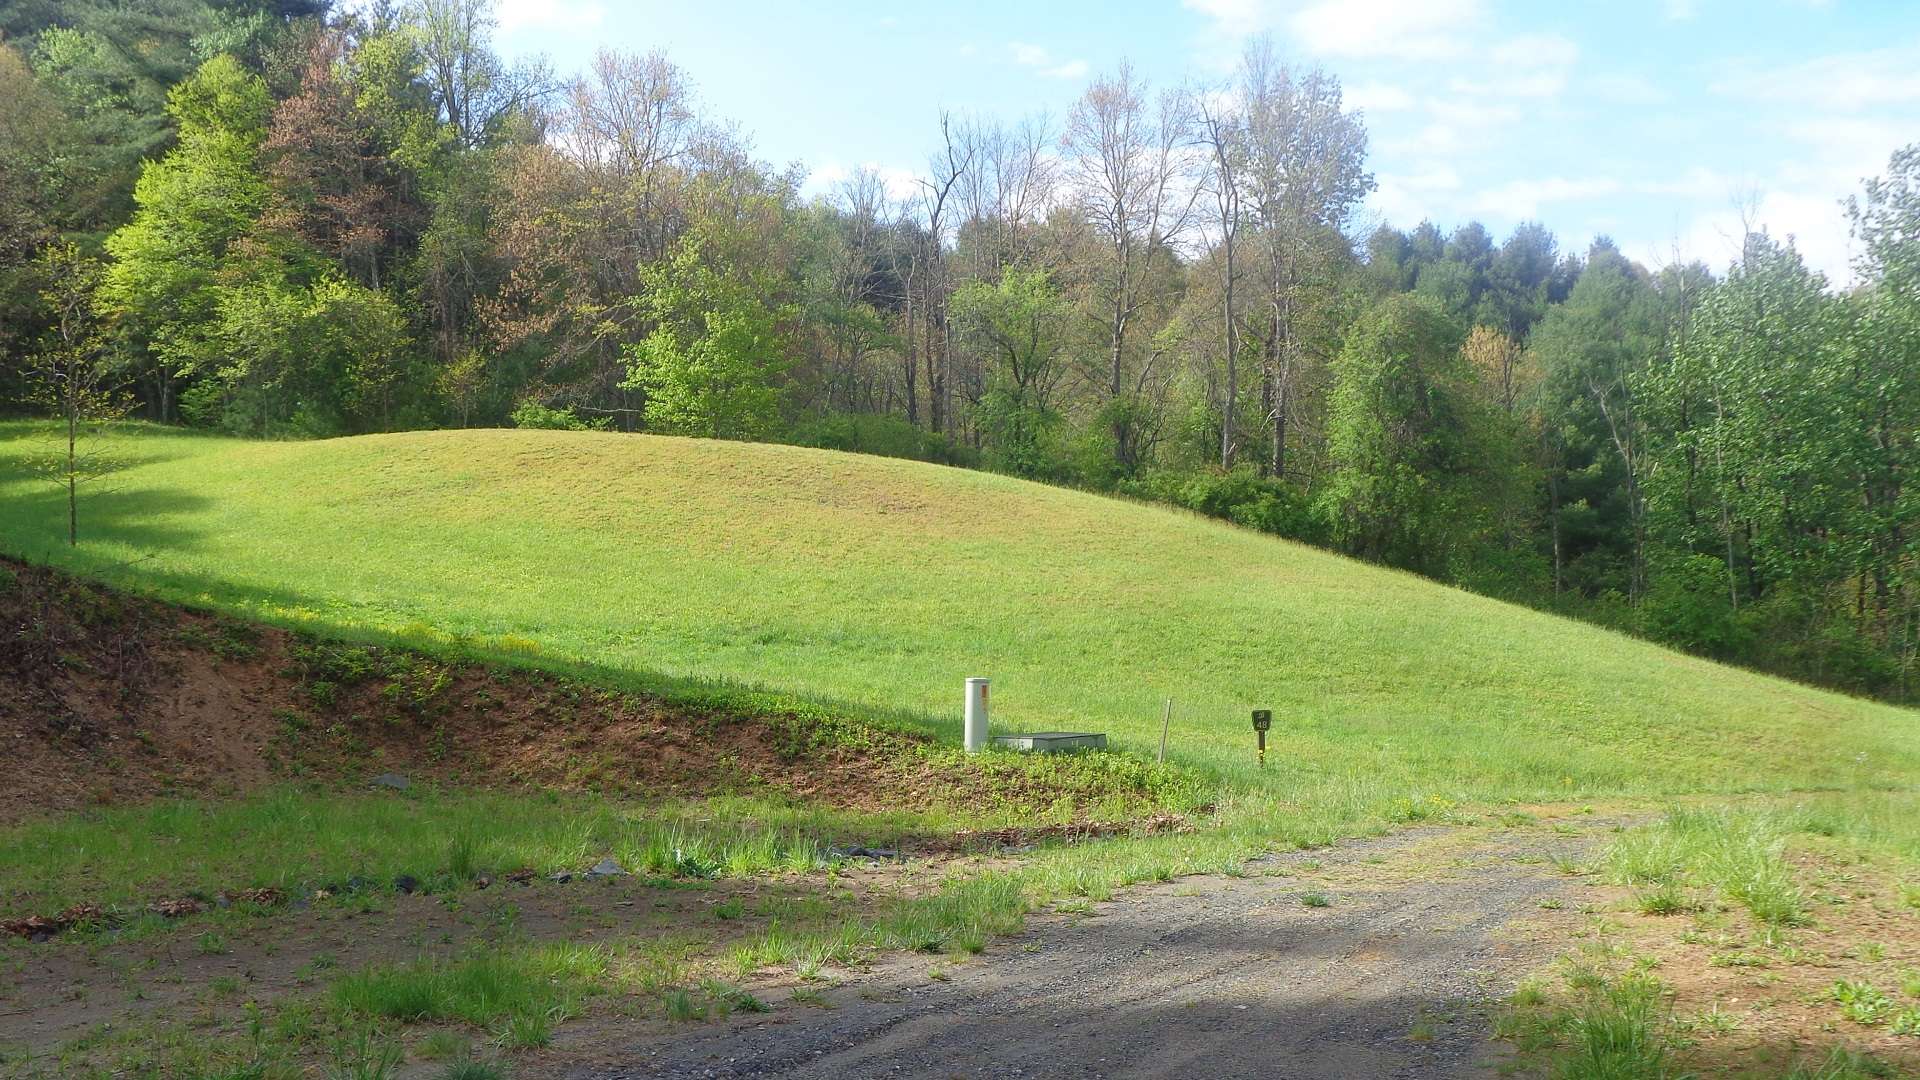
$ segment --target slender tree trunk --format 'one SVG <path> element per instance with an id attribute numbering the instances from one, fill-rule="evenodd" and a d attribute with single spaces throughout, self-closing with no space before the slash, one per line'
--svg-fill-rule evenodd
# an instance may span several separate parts
<path id="1" fill-rule="evenodd" d="M 70 402 L 67 412 L 66 480 L 68 508 L 69 540 L 70 547 L 77 546 L 77 436 L 78 408 Z"/>
<path id="2" fill-rule="evenodd" d="M 1549 500 L 1548 518 L 1551 538 L 1553 589 L 1556 597 L 1563 593 L 1563 554 L 1560 521 L 1558 513 L 1558 479 L 1556 474 L 1549 469 L 1548 476 Z"/>
<path id="3" fill-rule="evenodd" d="M 912 302 L 910 294 L 905 305 L 906 332 L 904 335 L 907 345 L 904 367 L 905 384 L 904 391 L 906 415 L 910 425 L 917 426 L 919 421 L 917 399 L 917 368 L 916 339 L 914 331 Z"/>
<path id="4" fill-rule="evenodd" d="M 1285 476 L 1288 391 L 1281 353 L 1282 346 L 1280 337 L 1282 321 L 1277 299 L 1271 311 L 1268 341 L 1266 347 L 1266 376 L 1268 384 L 1269 418 L 1272 436 L 1270 471 L 1274 478 L 1279 479 Z"/>
<path id="5" fill-rule="evenodd" d="M 1273 397 L 1274 383 L 1270 357 L 1263 356 L 1261 387 L 1261 404 L 1264 416 L 1270 418 L 1273 411 Z M 1271 476 L 1272 458 L 1271 453 L 1267 458 L 1262 460 L 1260 465 L 1263 476 Z"/>
<path id="6" fill-rule="evenodd" d="M 1223 320 L 1226 378 L 1222 417 L 1221 448 L 1221 464 L 1223 469 L 1231 470 L 1234 463 L 1234 426 L 1237 409 L 1237 330 L 1234 311 L 1235 258 L 1234 235 L 1231 228 L 1224 233 L 1225 255 L 1225 268 L 1223 286 Z"/>

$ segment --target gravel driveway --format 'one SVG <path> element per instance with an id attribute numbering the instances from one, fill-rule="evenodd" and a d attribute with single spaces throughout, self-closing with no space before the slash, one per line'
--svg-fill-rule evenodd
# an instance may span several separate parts
<path id="1" fill-rule="evenodd" d="M 1500 1051 L 1488 1040 L 1489 1010 L 1521 976 L 1560 952 L 1575 916 L 1550 901 L 1571 894 L 1572 879 L 1557 873 L 1547 858 L 1585 853 L 1600 822 L 1587 820 L 1575 836 L 1549 829 L 1419 829 L 1323 851 L 1264 857 L 1249 865 L 1249 876 L 1191 878 L 1133 890 L 1085 915 L 1044 917 L 969 962 L 909 957 L 845 979 L 823 992 L 833 1008 L 810 1008 L 775 1000 L 776 1011 L 623 1046 L 602 1046 L 596 1060 L 564 1074 L 571 1080 L 650 1078 L 1056 1077 L 1063 1078 L 1441 1078 L 1491 1075 Z M 1309 892 L 1327 897 L 1324 908 L 1302 901 Z"/>

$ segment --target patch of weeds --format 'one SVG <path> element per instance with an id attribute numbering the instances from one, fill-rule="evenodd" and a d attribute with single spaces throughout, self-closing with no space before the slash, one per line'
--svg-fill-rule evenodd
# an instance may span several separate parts
<path id="1" fill-rule="evenodd" d="M 933 981 L 945 983 L 951 981 L 951 976 L 947 970 L 943 967 L 938 965 L 934 965 L 927 970 L 927 978 Z"/>
<path id="2" fill-rule="evenodd" d="M 716 980 L 708 979 L 701 984 L 702 990 L 713 1004 L 715 1011 L 722 1015 L 734 1012 L 762 1013 L 770 1011 L 770 1006 L 743 988 Z"/>
<path id="3" fill-rule="evenodd" d="M 1726 1011 L 1717 1003 L 1690 1018 L 1684 1024 L 1687 1029 L 1713 1035 L 1726 1035 L 1736 1031 L 1741 1027 L 1739 1018 Z"/>
<path id="4" fill-rule="evenodd" d="M 263 634 L 259 627 L 235 620 L 219 619 L 215 624 L 210 647 L 221 658 L 231 660 L 249 660 L 258 655 Z"/>
<path id="5" fill-rule="evenodd" d="M 363 1031 L 355 1035 L 342 1039 L 334 1045 L 331 1066 L 327 1074 L 330 1080 L 393 1080 L 404 1060 L 404 1050 L 400 1045 L 371 1031 Z"/>
<path id="6" fill-rule="evenodd" d="M 1588 968 L 1575 968 L 1566 978 L 1568 999 L 1558 1003 L 1544 984 L 1524 984 L 1511 1000 L 1511 1007 L 1496 1020 L 1495 1035 L 1513 1043 L 1522 1054 L 1547 1059 L 1554 1080 L 1664 1080 L 1681 1076 L 1675 1062 L 1671 1031 L 1673 1026 L 1662 984 L 1648 975 L 1632 974 L 1614 978 Z"/>
<path id="7" fill-rule="evenodd" d="M 1421 1043 L 1431 1042 L 1436 1033 L 1433 1023 L 1424 1017 L 1415 1021 L 1410 1027 L 1407 1038 L 1412 1042 Z"/>
<path id="8" fill-rule="evenodd" d="M 868 931 L 864 944 L 879 948 L 927 952 L 978 952 L 988 936 L 1011 934 L 1021 927 L 1028 902 L 1020 882 L 1008 875 L 990 874 L 948 887 L 935 895 L 903 902 Z"/>
<path id="9" fill-rule="evenodd" d="M 1800 1061 L 1787 1076 L 1785 1080 L 1884 1080 L 1898 1075 L 1892 1068 L 1872 1057 L 1842 1048 L 1836 1048 L 1824 1059 L 1815 1065 Z"/>
<path id="10" fill-rule="evenodd" d="M 548 1010 L 526 1009 L 515 1012 L 509 1015 L 499 1037 L 501 1045 L 509 1049 L 539 1049 L 550 1045 L 553 1038 L 553 1027 L 565 1014 L 564 1006 L 556 1006 Z"/>
<path id="11" fill-rule="evenodd" d="M 1911 1036 L 1920 1036 L 1920 1009 L 1908 1008 L 1894 1016 L 1890 1025 L 1890 1030 L 1894 1035 Z"/>
<path id="12" fill-rule="evenodd" d="M 551 945 L 538 947 L 492 948 L 452 960 L 424 960 L 408 964 L 373 966 L 341 978 L 333 987 L 335 1002 L 357 1014 L 406 1022 L 458 1020 L 485 1027 L 518 1017 L 550 1018 L 556 1010 L 569 1011 L 584 997 L 599 990 L 607 972 L 608 956 L 598 949 L 572 945 Z"/>
<path id="13" fill-rule="evenodd" d="M 1794 823 L 1778 816 L 1756 811 L 1675 809 L 1660 822 L 1624 833 L 1605 853 L 1602 863 L 1613 883 L 1634 887 L 1650 887 L 1642 895 L 1666 900 L 1691 881 L 1711 887 L 1746 908 L 1761 922 L 1775 929 L 1802 925 L 1805 921 L 1805 901 L 1784 858 L 1785 837 Z"/>
<path id="14" fill-rule="evenodd" d="M 1299 900 L 1302 905 L 1311 908 L 1325 908 L 1331 906 L 1331 899 L 1325 892 L 1317 890 L 1309 890 L 1300 894 Z"/>
<path id="15" fill-rule="evenodd" d="M 470 1047 L 469 1041 L 458 1033 L 450 1030 L 437 1030 L 430 1033 L 420 1042 L 415 1051 L 418 1056 L 426 1060 L 435 1061 L 451 1060 L 466 1057 Z"/>
<path id="16" fill-rule="evenodd" d="M 1691 905 L 1681 887 L 1677 883 L 1670 882 L 1636 893 L 1635 906 L 1641 913 L 1656 916 L 1668 916 L 1682 914 L 1692 909 Z"/>
<path id="17" fill-rule="evenodd" d="M 1853 980 L 1840 980 L 1833 985 L 1830 992 L 1832 999 L 1841 1005 L 1841 1013 L 1844 1018 L 1861 1025 L 1873 1025 L 1885 1020 L 1893 1008 L 1893 1002 L 1885 994 L 1869 983 Z"/>
<path id="18" fill-rule="evenodd" d="M 209 930 L 198 935 L 195 940 L 195 951 L 202 955 L 224 955 L 231 952 L 231 947 L 226 938 L 218 932 Z"/>
<path id="19" fill-rule="evenodd" d="M 210 992 L 216 996 L 227 997 L 238 994 L 241 988 L 241 981 L 237 976 L 229 975 L 221 975 L 211 979 L 208 985 Z"/>
<path id="20" fill-rule="evenodd" d="M 746 905 L 743 899 L 737 896 L 728 898 L 715 905 L 712 910 L 715 917 L 724 921 L 737 919 L 744 914 Z"/>
<path id="21" fill-rule="evenodd" d="M 456 881 L 465 882 L 473 880 L 480 873 L 479 858 L 479 842 L 476 836 L 470 832 L 461 831 L 448 840 L 447 871 Z"/>
<path id="22" fill-rule="evenodd" d="M 709 1006 L 707 1002 L 687 989 L 681 988 L 668 991 L 663 995 L 662 1003 L 668 1020 L 678 1022 L 694 1022 L 706 1020 L 709 1012 Z"/>
<path id="23" fill-rule="evenodd" d="M 505 1080 L 507 1075 L 503 1067 L 494 1063 L 469 1060 L 452 1062 L 441 1075 L 441 1080 Z"/>
<path id="24" fill-rule="evenodd" d="M 824 1009 L 833 1009 L 834 1005 L 819 989 L 811 987 L 801 987 L 793 990 L 789 997 L 789 1001 L 794 1004 Z"/>

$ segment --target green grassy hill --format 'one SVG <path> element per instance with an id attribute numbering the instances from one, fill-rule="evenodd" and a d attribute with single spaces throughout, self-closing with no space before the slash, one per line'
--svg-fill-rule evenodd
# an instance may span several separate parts
<path id="1" fill-rule="evenodd" d="M 1284 801 L 1458 799 L 1910 784 L 1920 763 L 1920 715 L 1766 678 L 1180 512 L 956 469 L 801 448 L 612 434 L 523 431 L 429 432 L 299 443 L 256 443 L 137 428 L 117 441 L 130 466 L 85 500 L 80 549 L 66 549 L 60 496 L 25 469 L 40 429 L 0 426 L 0 549 L 176 599 L 323 631 L 421 641 L 456 634 L 471 649 L 589 666 L 613 681 L 699 678 L 762 686 L 863 709 L 905 713 L 957 734 L 962 677 L 990 675 L 997 726 L 1107 730 L 1123 747 L 1147 751 L 1157 741 L 1163 700 L 1174 697 L 1173 756 L 1251 780 L 1250 707 L 1276 710 L 1266 783 Z"/>

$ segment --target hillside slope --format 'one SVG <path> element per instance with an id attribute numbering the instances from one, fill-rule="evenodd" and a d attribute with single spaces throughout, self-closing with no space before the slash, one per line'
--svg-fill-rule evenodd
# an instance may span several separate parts
<path id="1" fill-rule="evenodd" d="M 24 467 L 40 436 L 17 424 L 0 428 L 0 550 L 187 601 L 316 629 L 418 640 L 449 633 L 482 650 L 590 665 L 611 681 L 669 676 L 757 684 L 833 702 L 937 718 L 955 738 L 962 677 L 990 675 L 997 726 L 1104 730 L 1136 750 L 1157 742 L 1163 701 L 1174 697 L 1173 755 L 1251 777 L 1250 706 L 1276 710 L 1267 780 L 1283 796 L 1372 798 L 1385 791 L 1453 798 L 1911 783 L 1920 764 L 1920 715 L 1762 677 L 1183 513 L 962 470 L 801 448 L 609 434 L 526 431 L 425 432 L 300 443 L 258 443 L 136 428 L 117 449 L 132 464 L 82 507 L 83 546 L 66 550 L 59 498 Z"/>

